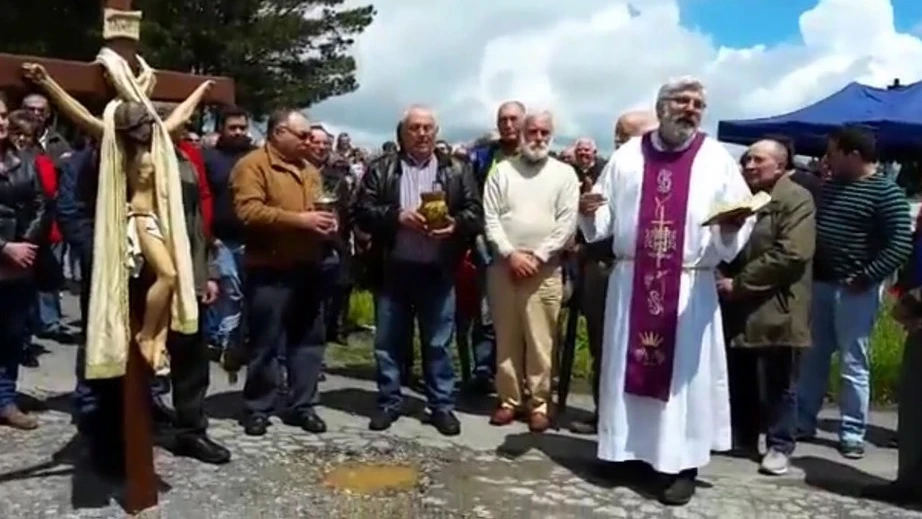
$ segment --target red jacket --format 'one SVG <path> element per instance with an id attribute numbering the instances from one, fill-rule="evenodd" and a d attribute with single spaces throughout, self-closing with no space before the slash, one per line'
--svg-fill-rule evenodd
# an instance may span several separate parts
<path id="1" fill-rule="evenodd" d="M 477 287 L 477 272 L 471 258 L 471 252 L 470 250 L 465 253 L 463 261 L 461 261 L 455 274 L 455 284 L 457 309 L 460 314 L 468 318 L 473 319 L 480 312 L 479 301 L 479 295 Z"/>
<path id="2" fill-rule="evenodd" d="M 201 204 L 203 220 L 205 228 L 206 238 L 212 237 L 213 205 L 212 194 L 207 179 L 203 156 L 197 146 L 190 142 L 183 140 L 177 145 L 181 152 L 185 154 L 196 170 L 198 177 L 198 186 Z"/>
<path id="3" fill-rule="evenodd" d="M 40 182 L 47 198 L 53 200 L 57 199 L 58 192 L 58 183 L 57 172 L 53 161 L 46 155 L 42 154 L 37 156 L 36 161 L 36 168 L 38 172 Z M 53 219 L 49 239 L 50 243 L 54 244 L 62 242 L 62 235 L 58 226 L 56 219 Z"/>

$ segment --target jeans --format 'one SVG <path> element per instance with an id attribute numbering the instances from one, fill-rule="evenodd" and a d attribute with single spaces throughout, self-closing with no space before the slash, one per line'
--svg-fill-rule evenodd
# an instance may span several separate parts
<path id="1" fill-rule="evenodd" d="M 832 353 L 838 351 L 840 356 L 841 380 L 839 403 L 842 416 L 839 434 L 841 442 L 856 443 L 863 442 L 866 430 L 869 405 L 869 345 L 871 332 L 881 303 L 881 287 L 876 285 L 864 291 L 856 293 L 840 285 L 822 282 L 814 282 L 812 308 L 812 330 L 813 346 L 804 353 L 798 387 L 798 429 L 800 433 L 810 435 L 815 432 L 818 413 L 822 405 L 826 390 Z"/>
<path id="2" fill-rule="evenodd" d="M 477 269 L 477 278 L 480 302 L 480 312 L 475 316 L 472 326 L 471 339 L 473 346 L 473 377 L 493 381 L 496 371 L 496 340 L 492 317 L 492 313 L 487 295 L 487 266 Z"/>
<path id="3" fill-rule="evenodd" d="M 246 413 L 250 416 L 266 416 L 273 411 L 280 382 L 280 352 L 285 351 L 284 363 L 287 369 L 288 396 L 287 413 L 293 415 L 303 414 L 312 410 L 319 400 L 317 384 L 321 370 L 325 349 L 322 303 L 323 294 L 327 291 L 326 283 L 318 266 L 307 264 L 284 270 L 262 269 L 249 269 L 246 274 L 247 283 L 245 291 L 250 339 L 247 347 L 248 359 L 246 378 L 243 394 Z"/>
<path id="4" fill-rule="evenodd" d="M 37 292 L 32 309 L 29 331 L 24 338 L 24 347 L 31 346 L 31 336 L 35 334 L 44 334 L 58 331 L 62 325 L 61 294 L 59 290 L 49 292 Z M 64 243 L 57 243 L 50 246 L 51 253 L 63 269 Z"/>
<path id="5" fill-rule="evenodd" d="M 224 242 L 215 247 L 215 261 L 220 277 L 219 283 L 220 289 L 218 300 L 212 305 L 205 309 L 204 316 L 204 327 L 206 331 L 207 343 L 224 350 L 241 346 L 243 339 L 243 298 L 242 265 L 244 250 L 243 245 Z"/>
<path id="6" fill-rule="evenodd" d="M 81 262 L 76 248 L 73 245 L 67 244 L 63 255 L 62 266 L 65 279 L 69 280 L 78 281 L 82 278 L 83 273 L 85 272 L 81 266 Z"/>
<path id="7" fill-rule="evenodd" d="M 385 282 L 377 296 L 376 305 L 376 331 L 374 345 L 378 391 L 378 406 L 385 410 L 396 410 L 402 406 L 401 375 L 405 359 L 412 347 L 413 322 L 414 316 L 419 326 L 425 390 L 429 408 L 433 411 L 451 411 L 454 407 L 455 372 L 453 368 L 451 347 L 454 333 L 455 305 L 453 280 L 440 266 L 395 262 L 386 267 Z"/>
<path id="8" fill-rule="evenodd" d="M 32 307 L 32 303 L 35 299 L 35 290 L 30 280 L 12 280 L 8 281 L 0 281 L 0 408 L 15 403 L 16 390 L 20 363 L 23 352 L 22 344 L 27 333 Z"/>

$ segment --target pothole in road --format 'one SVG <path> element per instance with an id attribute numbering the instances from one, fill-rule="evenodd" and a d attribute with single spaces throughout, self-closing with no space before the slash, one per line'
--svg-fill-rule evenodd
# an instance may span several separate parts
<path id="1" fill-rule="evenodd" d="M 323 483 L 328 487 L 342 491 L 359 494 L 373 494 L 397 492 L 406 492 L 415 490 L 421 482 L 422 473 L 418 468 L 412 465 L 406 464 L 362 463 L 355 462 L 336 466 L 326 472 L 323 478 Z"/>

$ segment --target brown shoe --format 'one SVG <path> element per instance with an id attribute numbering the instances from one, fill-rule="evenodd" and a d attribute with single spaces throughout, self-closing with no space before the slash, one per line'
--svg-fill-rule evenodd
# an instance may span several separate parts
<path id="1" fill-rule="evenodd" d="M 546 431 L 550 426 L 550 421 L 548 416 L 546 413 L 538 412 L 531 413 L 529 420 L 529 428 L 531 432 L 542 433 Z"/>
<path id="2" fill-rule="evenodd" d="M 490 419 L 490 424 L 496 426 L 505 426 L 511 424 L 515 419 L 516 413 L 514 409 L 509 407 L 501 406 L 495 410 Z"/>
<path id="3" fill-rule="evenodd" d="M 32 430 L 38 428 L 38 421 L 34 416 L 24 413 L 14 404 L 9 404 L 0 411 L 0 422 L 16 429 L 25 430 Z"/>

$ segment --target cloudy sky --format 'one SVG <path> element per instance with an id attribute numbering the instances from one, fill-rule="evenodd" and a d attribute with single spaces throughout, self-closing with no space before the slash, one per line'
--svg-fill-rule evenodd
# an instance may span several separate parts
<path id="1" fill-rule="evenodd" d="M 610 147 L 613 119 L 625 110 L 652 106 L 656 89 L 667 78 L 691 73 L 705 81 L 709 91 L 709 111 L 705 125 L 713 131 L 719 120 L 771 115 L 791 111 L 836 91 L 852 80 L 883 87 L 899 77 L 904 84 L 922 79 L 922 0 L 567 0 L 375 0 L 377 19 L 355 44 L 360 90 L 310 108 L 310 115 L 335 129 L 350 132 L 357 143 L 376 147 L 392 136 L 394 126 L 407 105 L 419 102 L 436 108 L 444 138 L 453 141 L 469 140 L 491 129 L 497 105 L 504 100 L 518 99 L 530 106 L 552 109 L 558 121 L 558 145 L 585 134 L 594 137 L 602 148 Z"/>

